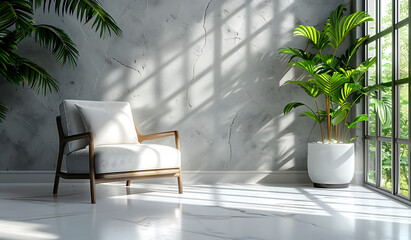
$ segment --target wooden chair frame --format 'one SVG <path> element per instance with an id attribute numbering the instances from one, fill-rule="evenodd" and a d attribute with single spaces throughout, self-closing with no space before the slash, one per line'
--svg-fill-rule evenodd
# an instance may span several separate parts
<path id="1" fill-rule="evenodd" d="M 118 181 L 126 181 L 126 186 L 130 186 L 132 180 L 148 178 L 171 177 L 177 177 L 179 194 L 183 194 L 181 168 L 176 168 L 153 170 L 149 170 L 125 172 L 121 172 L 98 174 L 95 173 L 94 151 L 93 132 L 89 132 L 70 136 L 65 136 L 62 129 L 61 118 L 59 115 L 56 119 L 59 137 L 59 151 L 54 184 L 53 193 L 55 195 L 57 194 L 59 183 L 59 178 L 72 179 L 89 179 L 90 181 L 91 203 L 96 204 L 96 195 L 95 184 L 100 183 Z M 89 174 L 79 174 L 65 173 L 61 171 L 64 149 L 67 142 L 73 141 L 87 138 L 89 146 Z M 143 135 L 138 132 L 137 128 L 135 128 L 140 142 L 147 140 L 157 139 L 174 135 L 176 147 L 179 151 L 180 149 L 179 135 L 178 131 L 172 131 Z"/>

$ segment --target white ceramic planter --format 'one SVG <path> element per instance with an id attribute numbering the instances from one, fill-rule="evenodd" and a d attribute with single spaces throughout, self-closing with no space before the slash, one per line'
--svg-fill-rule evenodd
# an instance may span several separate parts
<path id="1" fill-rule="evenodd" d="M 315 187 L 348 187 L 348 186 L 352 179 L 354 174 L 355 160 L 354 143 L 344 144 L 332 144 L 310 143 L 308 145 L 308 158 L 307 156 L 308 172 L 309 176 Z"/>

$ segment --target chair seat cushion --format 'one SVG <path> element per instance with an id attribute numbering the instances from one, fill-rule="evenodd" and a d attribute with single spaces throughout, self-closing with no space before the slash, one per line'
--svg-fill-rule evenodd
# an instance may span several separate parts
<path id="1" fill-rule="evenodd" d="M 94 147 L 95 159 L 95 170 L 96 174 L 122 172 L 147 170 L 151 170 L 175 168 L 180 168 L 181 164 L 181 160 L 180 151 L 174 148 L 168 146 L 153 144 L 117 144 L 115 145 L 103 145 Z M 89 173 L 89 148 L 88 147 L 72 152 L 66 157 L 67 173 Z"/>

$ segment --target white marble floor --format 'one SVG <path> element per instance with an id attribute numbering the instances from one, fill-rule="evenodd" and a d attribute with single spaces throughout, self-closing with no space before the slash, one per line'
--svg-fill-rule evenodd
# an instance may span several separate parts
<path id="1" fill-rule="evenodd" d="M 141 239 L 145 240 L 178 239 L 200 240 L 205 239 L 311 239 L 322 240 L 357 239 L 361 240 L 392 239 L 411 240 L 411 207 L 405 206 L 377 193 L 360 186 L 352 186 L 347 189 L 316 189 L 310 186 L 277 185 L 273 186 L 259 185 L 198 185 L 184 186 L 184 195 L 177 194 L 176 185 L 163 185 L 134 183 L 128 188 L 119 183 L 97 185 L 97 205 L 90 204 L 88 184 L 72 184 L 65 183 L 61 185 L 58 198 L 51 195 L 52 184 L 0 184 L 0 239 L 122 239 Z"/>

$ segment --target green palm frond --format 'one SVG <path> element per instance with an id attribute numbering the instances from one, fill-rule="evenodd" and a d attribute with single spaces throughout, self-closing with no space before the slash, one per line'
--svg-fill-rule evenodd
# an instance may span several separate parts
<path id="1" fill-rule="evenodd" d="M 375 57 L 372 57 L 363 62 L 353 69 L 343 70 L 342 68 L 340 69 L 342 73 L 349 77 L 352 81 L 353 82 L 357 84 L 362 84 L 365 76 L 365 74 L 369 69 L 371 67 L 375 65 L 376 59 Z"/>
<path id="2" fill-rule="evenodd" d="M 285 113 L 283 114 L 287 114 L 293 109 L 301 106 L 305 106 L 305 104 L 298 102 L 294 102 L 287 104 L 284 108 L 283 112 Z"/>
<path id="3" fill-rule="evenodd" d="M 77 59 L 79 55 L 75 45 L 67 34 L 62 30 L 53 26 L 49 25 L 41 24 L 43 25 L 35 25 L 34 32 L 36 42 L 39 42 L 41 46 L 46 47 L 51 50 L 53 54 L 57 61 L 62 61 L 63 65 L 67 60 L 73 67 L 77 65 Z"/>
<path id="4" fill-rule="evenodd" d="M 294 36 L 303 36 L 309 39 L 313 45 L 314 48 L 320 50 L 320 51 L 329 44 L 329 40 L 328 36 L 324 33 L 319 31 L 313 27 L 311 26 L 307 26 L 301 25 L 294 29 Z"/>
<path id="5" fill-rule="evenodd" d="M 28 82 L 32 89 L 37 89 L 37 92 L 45 94 L 49 91 L 51 92 L 53 90 L 58 91 L 59 89 L 56 80 L 42 67 L 34 63 L 30 59 L 21 58 L 19 62 L 18 70 L 24 79 L 24 80 Z"/>
<path id="6" fill-rule="evenodd" d="M 388 98 L 382 98 L 381 100 L 374 98 L 373 99 L 373 100 L 375 104 L 374 106 L 376 111 L 377 112 L 380 119 L 384 128 L 386 128 L 390 126 L 392 121 L 392 117 L 391 100 Z"/>
<path id="7" fill-rule="evenodd" d="M 303 88 L 308 95 L 314 98 L 315 98 L 319 95 L 319 91 L 313 84 L 309 82 L 299 81 L 287 81 L 283 84 L 293 83 L 297 84 L 302 88 Z"/>
<path id="8" fill-rule="evenodd" d="M 321 124 L 322 120 L 323 121 L 325 120 L 321 118 L 312 112 L 307 111 L 300 114 L 303 116 L 305 116 L 310 118 L 314 120 L 319 124 Z"/>
<path id="9" fill-rule="evenodd" d="M 91 21 L 91 28 L 100 32 L 100 38 L 107 33 L 110 35 L 113 33 L 121 37 L 121 30 L 117 25 L 113 18 L 102 8 L 98 0 L 0 0 L 0 75 L 6 80 L 14 84 L 21 85 L 27 84 L 32 88 L 44 94 L 53 90 L 58 91 L 57 81 L 42 67 L 34 63 L 29 59 L 20 57 L 16 52 L 19 42 L 26 37 L 31 36 L 42 46 L 48 48 L 53 54 L 57 61 L 61 61 L 63 65 L 68 61 L 73 67 L 76 66 L 79 54 L 74 43 L 70 38 L 63 30 L 53 26 L 44 24 L 39 25 L 35 25 L 33 19 L 34 9 L 43 6 L 43 11 L 53 11 L 58 14 L 62 14 L 66 13 L 72 15 L 85 24 Z M 5 108 L 4 104 L 0 102 L 0 122 L 4 120 L 7 109 Z"/>
<path id="10" fill-rule="evenodd" d="M 43 11 L 51 11 L 52 4 L 54 4 L 54 11 L 58 14 L 65 14 L 75 15 L 77 19 L 86 24 L 91 21 L 93 22 L 91 27 L 95 29 L 96 32 L 100 30 L 100 37 L 107 33 L 111 36 L 112 32 L 118 36 L 122 36 L 122 31 L 117 25 L 114 19 L 101 7 L 100 3 L 96 0 L 46 0 L 42 1 L 36 0 L 31 0 L 34 7 L 37 8 L 43 4 Z"/>
<path id="11" fill-rule="evenodd" d="M 369 38 L 369 35 L 368 35 L 364 37 L 362 37 L 357 39 L 352 43 L 351 44 L 342 57 L 342 61 L 346 67 L 347 66 L 348 66 L 351 59 L 357 51 L 360 46 Z"/>
<path id="12" fill-rule="evenodd" d="M 291 67 L 298 67 L 309 72 L 311 74 L 315 74 L 318 69 L 317 63 L 313 60 L 299 60 L 301 61 L 290 62 L 289 65 Z"/>
<path id="13" fill-rule="evenodd" d="M 22 83 L 23 79 L 20 74 L 16 67 L 19 63 L 20 58 L 15 51 L 17 48 L 16 38 L 15 31 L 12 32 L 4 29 L 2 36 L 4 37 L 0 37 L 0 74 L 8 81 L 12 83 L 17 85 Z"/>
<path id="14" fill-rule="evenodd" d="M 320 62 L 318 65 L 319 69 L 318 73 L 333 72 L 338 71 L 339 66 L 341 65 L 341 61 L 340 58 L 336 57 L 335 57 L 332 55 L 324 55 L 322 58 L 321 64 Z"/>
<path id="15" fill-rule="evenodd" d="M 30 59 L 23 58 L 14 53 L 13 57 L 13 63 L 7 63 L 5 69 L 0 65 L 0 73 L 5 79 L 14 84 L 19 85 L 24 85 L 26 81 L 33 89 L 37 89 L 37 92 L 45 94 L 49 91 L 53 90 L 58 91 L 57 81 L 42 67 L 34 63 Z"/>
<path id="16" fill-rule="evenodd" d="M 340 109 L 338 109 L 333 115 L 331 120 L 331 124 L 334 126 L 338 125 L 339 124 L 345 119 L 347 115 L 347 111 Z"/>
<path id="17" fill-rule="evenodd" d="M 333 112 L 333 117 L 331 121 L 332 125 L 335 125 L 333 126 L 340 124 L 346 117 L 352 106 L 353 105 L 349 102 L 345 102 L 340 105 L 340 106 L 337 110 Z"/>
<path id="18" fill-rule="evenodd" d="M 22 0 L 2 0 L 0 3 L 0 31 L 5 30 L 14 25 L 16 31 L 19 31 L 27 33 L 31 31 L 33 27 L 31 26 L 34 22 L 33 17 L 32 19 L 33 11 L 31 5 L 28 1 Z"/>
<path id="19" fill-rule="evenodd" d="M 387 83 L 378 84 L 371 86 L 367 86 L 362 89 L 362 91 L 363 93 L 368 95 L 368 94 L 379 90 L 382 91 L 386 90 L 386 89 L 391 87 L 391 82 L 389 82 Z"/>
<path id="20" fill-rule="evenodd" d="M 335 49 L 337 49 L 353 29 L 363 23 L 368 21 L 372 21 L 373 19 L 367 12 L 361 11 L 355 12 L 347 16 L 343 16 L 346 10 L 346 5 L 340 5 L 336 10 L 331 13 L 327 23 L 325 27 L 324 32 L 329 36 L 331 40 L 329 45 Z"/>
<path id="21" fill-rule="evenodd" d="M 363 121 L 368 121 L 368 116 L 367 114 L 364 114 L 357 116 L 355 120 L 354 121 L 350 123 L 346 123 L 348 129 L 350 129 L 355 128 L 358 122 Z"/>
<path id="22" fill-rule="evenodd" d="M 338 100 L 340 104 L 346 102 L 349 97 L 356 92 L 362 88 L 363 87 L 359 84 L 353 83 L 345 83 L 343 87 L 341 89 L 339 97 L 340 97 Z"/>
<path id="23" fill-rule="evenodd" d="M 16 48 L 17 50 L 17 45 L 15 33 L 7 30 L 3 30 L 0 34 L 0 69 L 7 69 L 7 64 L 12 64 L 14 63 L 17 56 L 15 53 Z"/>
<path id="24" fill-rule="evenodd" d="M 339 92 L 341 88 L 345 83 L 349 81 L 344 75 L 337 72 L 334 72 L 332 76 L 327 73 L 318 74 L 314 74 L 313 76 L 314 78 L 310 80 L 328 97 L 331 98 L 335 93 L 339 93 Z"/>
<path id="25" fill-rule="evenodd" d="M 7 109 L 4 104 L 4 103 L 0 101 L 0 123 L 4 121 L 6 117 Z"/>
<path id="26" fill-rule="evenodd" d="M 290 48 L 282 48 L 279 50 L 279 54 L 287 53 L 292 55 L 291 56 L 289 62 L 290 62 L 295 58 L 299 58 L 303 60 L 309 60 L 313 59 L 314 55 L 305 51 L 305 50 L 294 48 L 288 47 Z"/>
<path id="27" fill-rule="evenodd" d="M 6 64 L 6 68 L 0 68 L 0 74 L 4 76 L 6 80 L 14 84 L 19 85 L 25 85 L 26 82 L 33 89 L 37 89 L 38 93 L 46 94 L 49 90 L 50 92 L 53 90 L 58 91 L 57 81 L 42 67 L 34 63 L 30 59 L 22 58 L 15 54 L 13 64 Z"/>

